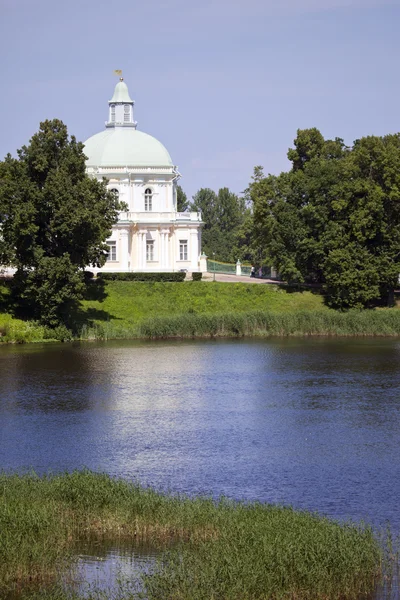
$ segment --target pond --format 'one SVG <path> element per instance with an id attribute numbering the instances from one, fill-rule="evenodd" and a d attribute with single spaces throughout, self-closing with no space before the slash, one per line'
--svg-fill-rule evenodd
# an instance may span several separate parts
<path id="1" fill-rule="evenodd" d="M 87 468 L 142 482 L 161 490 L 288 504 L 341 519 L 364 520 L 379 526 L 389 520 L 395 533 L 400 533 L 398 502 L 400 490 L 400 437 L 398 429 L 400 414 L 400 341 L 396 339 L 371 339 L 290 338 L 257 340 L 77 343 L 0 347 L 0 468 L 7 470 L 46 472 Z"/>

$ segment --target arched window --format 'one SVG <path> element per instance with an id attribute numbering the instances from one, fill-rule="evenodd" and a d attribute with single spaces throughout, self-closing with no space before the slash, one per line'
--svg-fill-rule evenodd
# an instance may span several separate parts
<path id="1" fill-rule="evenodd" d="M 119 190 L 115 188 L 110 189 L 110 190 L 113 194 L 114 192 L 114 194 L 117 198 L 118 200 L 119 196 Z"/>
<path id="2" fill-rule="evenodd" d="M 152 196 L 153 194 L 151 189 L 149 188 L 148 187 L 145 191 L 145 211 L 152 211 Z"/>

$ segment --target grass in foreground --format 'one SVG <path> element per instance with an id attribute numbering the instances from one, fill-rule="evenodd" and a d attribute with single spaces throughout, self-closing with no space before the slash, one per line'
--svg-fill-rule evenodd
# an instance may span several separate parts
<path id="1" fill-rule="evenodd" d="M 60 573 L 73 563 L 73 547 L 76 540 L 90 536 L 139 539 L 167 549 L 163 559 L 153 573 L 142 576 L 147 599 L 279 599 L 354 599 L 371 590 L 381 567 L 381 550 L 370 529 L 349 524 L 341 525 L 317 515 L 269 505 L 237 503 L 225 500 L 193 499 L 163 495 L 128 482 L 89 472 L 73 473 L 39 478 L 33 475 L 0 475 L 0 597 L 31 582 L 43 583 L 43 589 L 38 593 L 25 588 L 24 597 L 60 598 L 77 597 L 62 590 L 49 587 L 48 582 L 56 582 Z"/>

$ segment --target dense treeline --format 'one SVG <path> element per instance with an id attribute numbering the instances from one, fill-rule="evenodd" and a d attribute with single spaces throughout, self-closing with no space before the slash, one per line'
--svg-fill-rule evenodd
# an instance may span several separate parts
<path id="1" fill-rule="evenodd" d="M 311 282 L 323 284 L 328 303 L 334 308 L 365 307 L 380 303 L 391 304 L 400 271 L 400 133 L 383 137 L 371 136 L 355 141 L 353 147 L 347 147 L 342 139 L 326 140 L 316 128 L 299 131 L 288 157 L 292 164 L 291 170 L 276 176 L 263 177 L 258 167 L 250 191 L 254 206 L 254 243 L 262 250 L 265 261 L 275 265 L 283 278 L 290 282 Z"/>
<path id="2" fill-rule="evenodd" d="M 255 264 L 275 265 L 283 279 L 290 283 L 313 283 L 322 285 L 329 306 L 342 309 L 393 304 L 393 294 L 400 272 L 400 134 L 366 137 L 355 141 L 352 147 L 347 147 L 342 139 L 325 140 L 317 128 L 299 130 L 293 147 L 287 152 L 292 165 L 290 171 L 265 177 L 260 166 L 256 167 L 249 187 L 240 198 L 224 187 L 217 193 L 208 188 L 202 188 L 194 196 L 189 208 L 201 211 L 205 224 L 203 230 L 203 250 L 208 256 L 225 261 L 247 260 Z"/>
<path id="3" fill-rule="evenodd" d="M 245 260 L 251 260 L 251 253 L 247 243 L 246 229 L 251 219 L 251 211 L 246 202 L 245 198 L 238 196 L 225 187 L 220 189 L 217 193 L 209 188 L 202 188 L 194 195 L 189 210 L 201 212 L 204 223 L 202 234 L 202 250 L 208 257 L 229 262 L 234 262 L 238 259 Z"/>

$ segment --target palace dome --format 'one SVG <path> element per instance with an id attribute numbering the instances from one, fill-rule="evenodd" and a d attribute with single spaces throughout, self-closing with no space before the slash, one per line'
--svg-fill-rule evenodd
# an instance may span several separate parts
<path id="1" fill-rule="evenodd" d="M 84 152 L 87 157 L 86 163 L 87 167 L 123 167 L 127 166 L 142 167 L 173 167 L 173 162 L 168 152 L 161 142 L 155 138 L 134 128 L 116 127 L 114 128 L 109 128 L 89 138 L 84 144 Z"/>
<path id="2" fill-rule="evenodd" d="M 90 137 L 84 144 L 84 152 L 87 157 L 86 166 L 90 168 L 119 167 L 152 167 L 169 168 L 174 166 L 171 158 L 165 147 L 156 138 L 135 129 L 137 124 L 133 119 L 133 112 L 134 102 L 130 97 L 127 86 L 122 77 L 116 85 L 112 99 L 108 102 L 109 106 L 109 118 L 105 130 Z"/>

